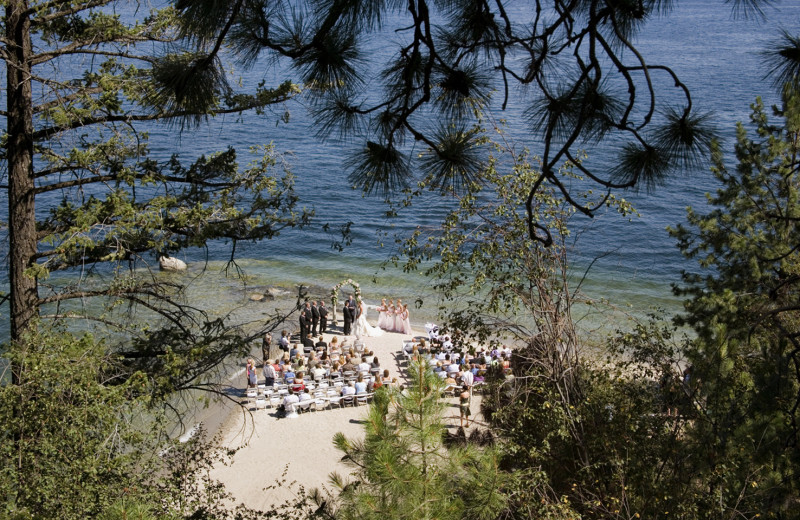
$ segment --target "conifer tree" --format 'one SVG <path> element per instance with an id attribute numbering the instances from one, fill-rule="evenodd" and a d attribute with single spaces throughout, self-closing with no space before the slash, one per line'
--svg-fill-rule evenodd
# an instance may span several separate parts
<path id="1" fill-rule="evenodd" d="M 401 393 L 395 389 L 378 389 L 365 422 L 365 436 L 364 441 L 349 439 L 339 432 L 333 442 L 344 455 L 343 462 L 353 470 L 349 478 L 333 474 L 330 479 L 341 492 L 327 511 L 339 519 L 415 519 L 490 519 L 498 517 L 506 507 L 508 491 L 512 478 L 499 469 L 497 452 L 490 448 L 478 448 L 474 446 L 446 447 L 444 443 L 445 428 L 443 415 L 449 408 L 441 396 L 443 382 L 424 360 L 409 365 L 410 382 L 407 390 Z"/>
<path id="2" fill-rule="evenodd" d="M 212 150 L 187 162 L 178 157 L 151 157 L 147 133 L 156 123 L 186 128 L 222 113 L 262 112 L 270 106 L 290 99 L 299 89 L 288 81 L 241 92 L 231 86 L 218 53 L 223 39 L 196 45 L 170 5 L 151 11 L 147 2 L 8 0 L 1 20 L 0 53 L 7 74 L 6 107 L 0 114 L 6 123 L 1 158 L 7 166 L 6 183 L 8 211 L 8 254 L 3 256 L 11 290 L 1 298 L 7 305 L 11 338 L 16 340 L 39 318 L 95 320 L 123 336 L 130 370 L 162 371 L 163 388 L 189 386 L 229 353 L 246 345 L 246 337 L 184 300 L 180 279 L 159 276 L 157 258 L 221 239 L 231 244 L 231 260 L 235 259 L 236 243 L 274 237 L 285 226 L 305 225 L 311 215 L 298 209 L 292 178 L 279 154 L 265 143 L 246 166 L 240 165 L 236 149 Z M 136 311 L 147 323 L 137 328 L 126 311 Z"/>

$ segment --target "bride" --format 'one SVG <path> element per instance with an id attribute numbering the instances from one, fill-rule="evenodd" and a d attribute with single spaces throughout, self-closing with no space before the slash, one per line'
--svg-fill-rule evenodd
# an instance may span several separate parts
<path id="1" fill-rule="evenodd" d="M 368 323 L 366 318 L 367 308 L 366 304 L 363 301 L 359 302 L 360 313 L 354 325 L 353 332 L 356 338 L 360 338 L 361 336 L 374 337 L 382 335 L 384 331 L 377 327 L 373 327 Z"/>

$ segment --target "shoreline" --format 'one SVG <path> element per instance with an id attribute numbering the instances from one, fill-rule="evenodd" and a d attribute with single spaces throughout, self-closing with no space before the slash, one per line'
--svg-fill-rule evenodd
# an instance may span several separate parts
<path id="1" fill-rule="evenodd" d="M 333 435 L 339 432 L 352 439 L 363 438 L 363 419 L 369 407 L 362 405 L 337 408 L 328 407 L 278 419 L 275 408 L 250 410 L 245 406 L 228 414 L 217 433 L 216 446 L 224 450 L 236 450 L 228 463 L 216 463 L 209 475 L 222 483 L 238 503 L 261 511 L 293 502 L 299 490 L 319 489 L 324 493 L 332 490 L 329 475 L 335 472 L 347 478 L 348 468 L 341 463 L 342 455 L 333 445 Z M 366 349 L 371 350 L 379 360 L 381 368 L 389 369 L 391 377 L 398 377 L 398 384 L 405 383 L 406 360 L 397 355 L 402 348 L 404 340 L 427 336 L 423 327 L 412 327 L 412 336 L 388 331 L 377 337 L 362 337 Z M 445 418 L 448 431 L 456 431 L 460 423 L 457 398 L 450 398 Z M 354 336 L 345 336 L 338 327 L 323 334 L 328 343 L 333 336 L 353 340 Z M 472 402 L 473 422 L 479 412 L 479 403 Z"/>

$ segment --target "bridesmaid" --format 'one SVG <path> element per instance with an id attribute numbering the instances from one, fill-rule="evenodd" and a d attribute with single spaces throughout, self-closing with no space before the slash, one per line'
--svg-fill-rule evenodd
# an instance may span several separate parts
<path id="1" fill-rule="evenodd" d="M 378 321 L 377 326 L 381 329 L 386 329 L 385 325 L 387 313 L 387 306 L 385 298 L 381 300 L 381 304 L 378 308 Z"/>
<path id="2" fill-rule="evenodd" d="M 404 333 L 403 318 L 403 310 L 404 312 L 403 306 L 400 300 L 398 298 L 397 304 L 395 309 L 394 322 L 394 332 Z"/>
<path id="3" fill-rule="evenodd" d="M 410 320 L 410 315 L 408 310 L 408 306 L 407 304 L 403 306 L 403 311 L 402 315 L 403 319 L 403 333 L 407 335 L 412 335 L 412 330 Z"/>
<path id="4" fill-rule="evenodd" d="M 394 331 L 395 309 L 394 300 L 389 300 L 387 307 L 384 323 L 384 327 L 386 331 L 392 332 Z"/>

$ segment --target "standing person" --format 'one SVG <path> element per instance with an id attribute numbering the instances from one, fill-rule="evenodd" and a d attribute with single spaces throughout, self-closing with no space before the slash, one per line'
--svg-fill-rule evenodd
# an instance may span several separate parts
<path id="1" fill-rule="evenodd" d="M 353 321 L 353 316 L 354 308 L 350 307 L 352 295 L 345 303 L 343 307 L 343 314 L 344 324 L 343 331 L 344 335 L 350 335 L 351 331 L 351 325 Z"/>
<path id="2" fill-rule="evenodd" d="M 246 365 L 246 369 L 247 387 L 253 388 L 257 386 L 257 377 L 256 366 L 255 362 L 253 358 L 249 358 Z"/>
<path id="3" fill-rule="evenodd" d="M 270 333 L 266 333 L 262 340 L 262 351 L 263 361 L 266 362 L 270 358 L 270 354 L 272 338 Z"/>
<path id="4" fill-rule="evenodd" d="M 305 310 L 302 310 L 300 314 L 299 320 L 300 332 L 300 340 L 304 339 L 308 333 L 308 319 Z"/>
<path id="5" fill-rule="evenodd" d="M 403 333 L 403 306 L 399 299 L 395 309 L 393 318 L 394 322 L 393 323 L 393 331 Z"/>
<path id="6" fill-rule="evenodd" d="M 407 304 L 403 306 L 403 311 L 402 315 L 403 321 L 402 320 L 403 328 L 403 333 L 409 335 L 413 334 L 410 321 L 410 316 Z"/>
<path id="7" fill-rule="evenodd" d="M 311 312 L 311 317 L 312 327 L 311 332 L 312 336 L 316 336 L 318 327 L 319 326 L 320 316 L 316 301 L 312 301 L 310 306 Z"/>
<path id="8" fill-rule="evenodd" d="M 273 386 L 277 376 L 275 368 L 272 360 L 268 359 L 265 363 L 263 368 L 263 372 L 265 377 L 265 386 L 268 388 Z"/>
<path id="9" fill-rule="evenodd" d="M 461 427 L 465 427 L 464 423 L 466 419 L 466 427 L 469 427 L 469 418 L 471 414 L 470 407 L 470 393 L 469 388 L 466 384 L 462 386 L 462 391 L 459 397 L 460 419 Z"/>
<path id="10" fill-rule="evenodd" d="M 319 306 L 318 310 L 319 314 L 319 331 L 320 335 L 324 334 L 327 329 L 327 319 L 328 311 L 323 300 L 319 300 Z"/>
<path id="11" fill-rule="evenodd" d="M 386 300 L 385 298 L 381 300 L 381 304 L 378 308 L 378 320 L 377 327 L 386 330 L 385 324 L 386 320 L 387 306 Z"/>
<path id="12" fill-rule="evenodd" d="M 394 321 L 395 309 L 394 300 L 390 300 L 386 308 L 386 312 L 384 320 L 384 329 L 390 332 L 394 332 Z"/>
<path id="13" fill-rule="evenodd" d="M 287 330 L 281 330 L 281 337 L 279 341 L 279 348 L 283 351 L 287 353 L 289 352 L 290 348 L 289 334 Z"/>

